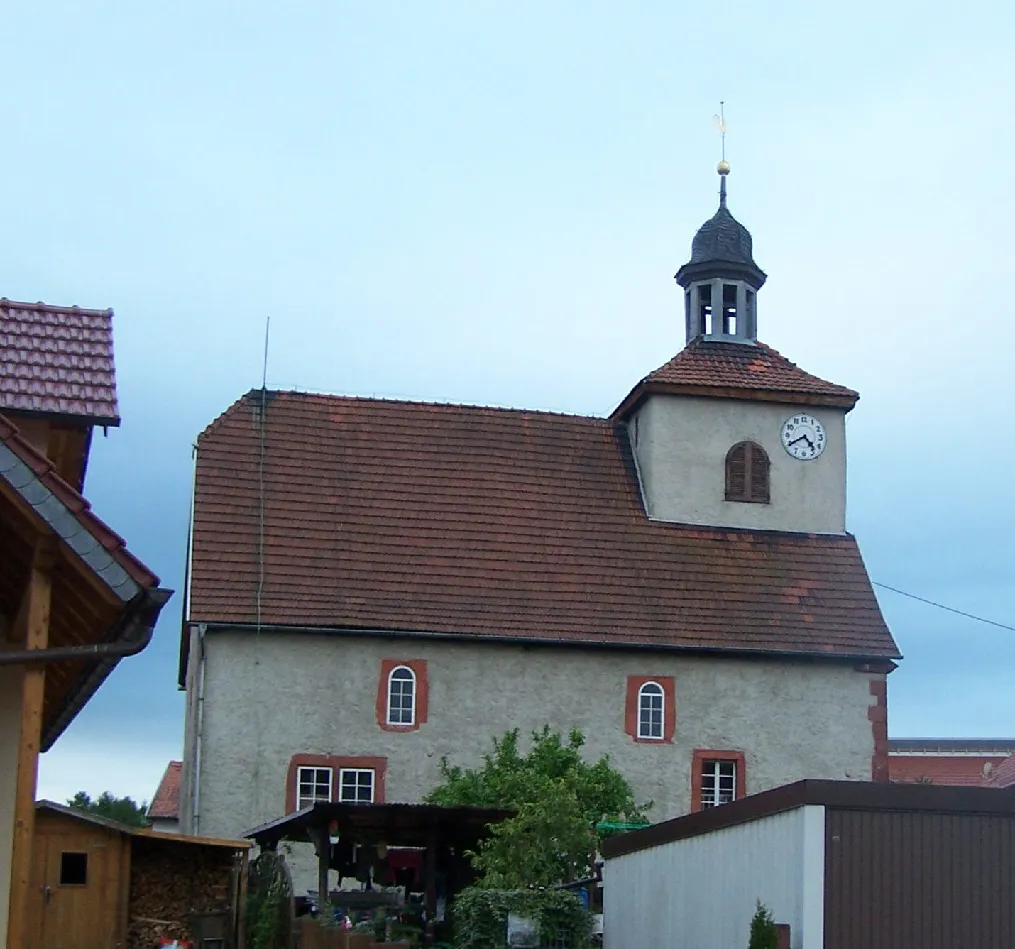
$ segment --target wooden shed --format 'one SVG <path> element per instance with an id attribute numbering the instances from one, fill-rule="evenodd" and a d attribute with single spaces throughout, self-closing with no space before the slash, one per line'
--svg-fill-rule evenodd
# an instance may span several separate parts
<path id="1" fill-rule="evenodd" d="M 1011 790 L 841 781 L 802 781 L 603 841 L 605 949 L 654 949 L 665 946 L 723 949 L 748 945 L 750 919 L 759 900 L 788 928 L 791 949 L 953 949 L 960 946 L 1015 947 L 1015 794 Z"/>
<path id="2" fill-rule="evenodd" d="M 38 802 L 36 809 L 28 930 L 25 949 L 155 949 L 163 938 L 187 941 L 196 949 L 237 949 L 242 946 L 242 905 L 245 896 L 248 842 L 170 834 L 130 826 L 48 802 Z"/>

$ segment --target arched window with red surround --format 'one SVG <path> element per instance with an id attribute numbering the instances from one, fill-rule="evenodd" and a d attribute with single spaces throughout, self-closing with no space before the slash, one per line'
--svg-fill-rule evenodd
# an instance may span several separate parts
<path id="1" fill-rule="evenodd" d="M 768 455 L 760 445 L 751 441 L 743 441 L 730 448 L 725 458 L 725 497 L 727 501 L 754 503 L 770 503 L 770 463 Z"/>

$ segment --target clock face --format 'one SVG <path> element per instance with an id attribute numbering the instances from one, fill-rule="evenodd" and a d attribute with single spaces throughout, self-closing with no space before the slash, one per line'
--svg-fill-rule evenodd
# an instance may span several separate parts
<path id="1" fill-rule="evenodd" d="M 798 413 L 786 419 L 781 429 L 781 440 L 787 452 L 793 457 L 799 460 L 812 460 L 821 455 L 826 445 L 826 434 L 821 422 L 807 413 Z"/>

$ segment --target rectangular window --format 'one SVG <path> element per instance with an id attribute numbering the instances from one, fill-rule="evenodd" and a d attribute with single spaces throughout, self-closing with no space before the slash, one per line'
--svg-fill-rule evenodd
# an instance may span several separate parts
<path id="1" fill-rule="evenodd" d="M 374 799 L 374 771 L 370 769 L 340 769 L 340 803 L 372 803 Z"/>
<path id="2" fill-rule="evenodd" d="M 701 782 L 701 809 L 708 808 L 731 802 L 736 798 L 737 779 L 736 762 L 731 760 L 704 759 L 702 763 Z"/>
<path id="3" fill-rule="evenodd" d="M 325 767 L 298 767 L 297 772 L 297 811 L 309 806 L 318 801 L 332 801 L 332 769 Z"/>
<path id="4" fill-rule="evenodd" d="M 64 886 L 82 886 L 87 885 L 87 874 L 88 854 L 81 852 L 62 852 L 61 856 L 59 885 Z"/>

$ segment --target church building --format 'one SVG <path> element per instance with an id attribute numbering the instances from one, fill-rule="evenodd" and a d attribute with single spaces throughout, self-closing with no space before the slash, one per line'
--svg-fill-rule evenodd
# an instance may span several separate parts
<path id="1" fill-rule="evenodd" d="M 668 362 L 638 381 L 609 418 L 255 389 L 238 399 L 198 439 L 188 591 L 181 645 L 180 684 L 188 696 L 180 813 L 184 831 L 230 837 L 316 800 L 414 802 L 439 783 L 441 757 L 470 766 L 508 729 L 581 730 L 590 758 L 607 753 L 657 821 L 805 778 L 887 780 L 886 678 L 900 655 L 876 601 L 856 540 L 846 529 L 846 418 L 858 393 L 809 374 L 759 340 L 765 274 L 754 261 L 751 236 L 727 208 L 725 161 L 720 164 L 720 207 L 693 237 L 690 259 L 676 273 L 687 345 Z"/>

